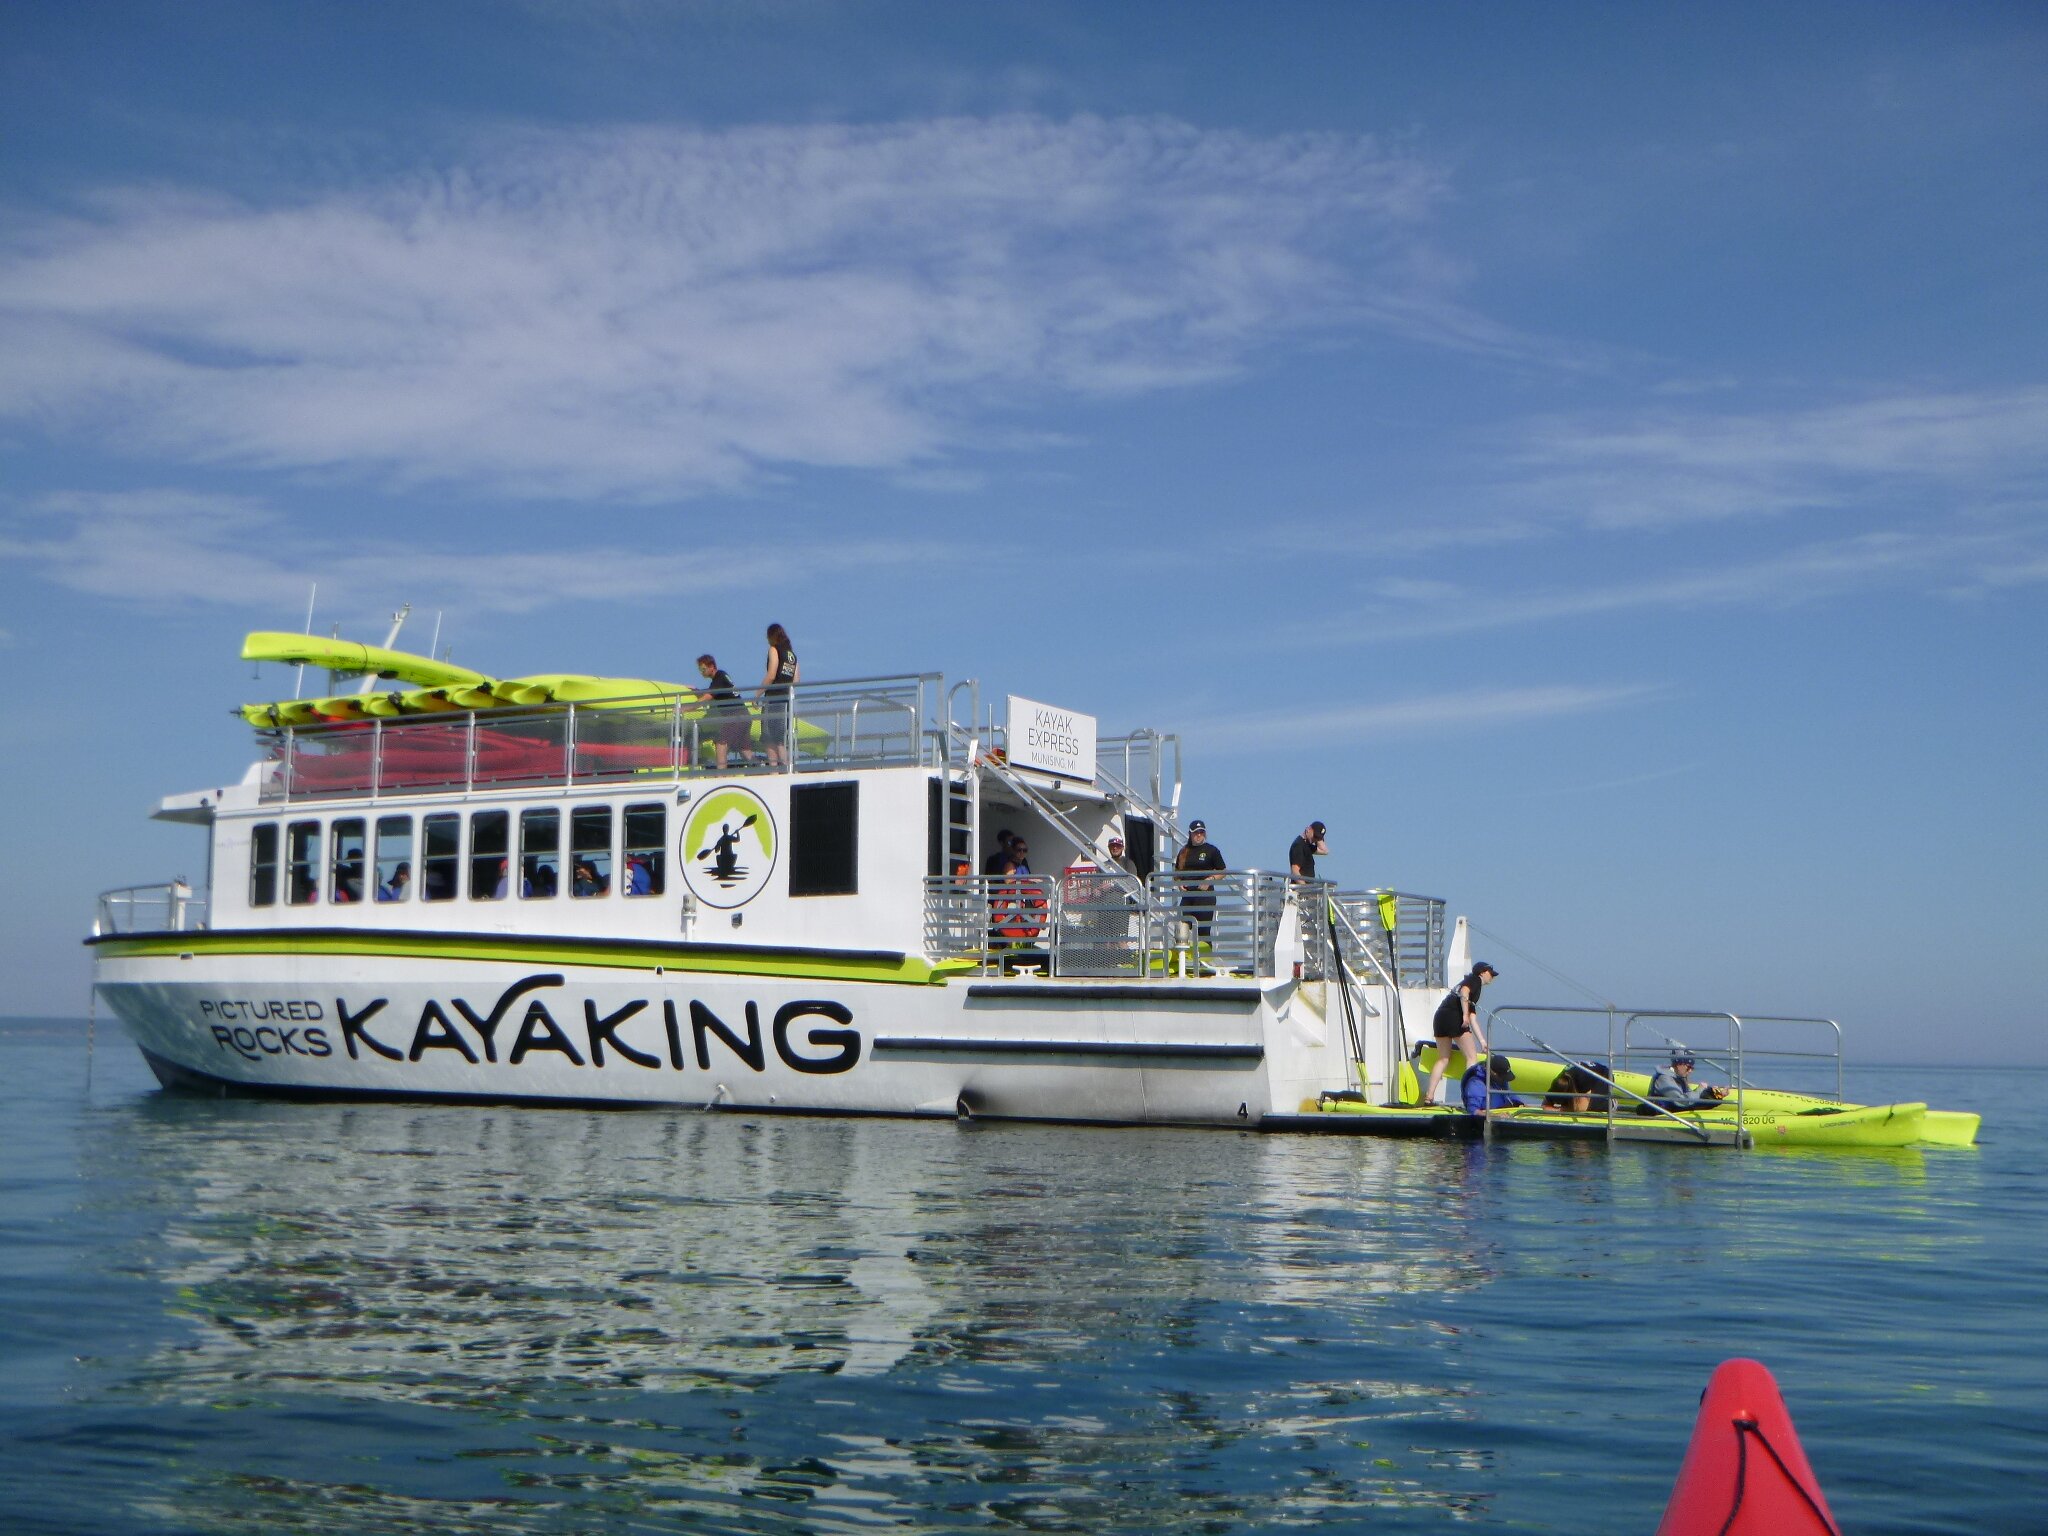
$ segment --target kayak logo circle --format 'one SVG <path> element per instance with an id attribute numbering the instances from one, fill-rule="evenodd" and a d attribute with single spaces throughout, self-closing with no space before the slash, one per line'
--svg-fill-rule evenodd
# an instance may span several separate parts
<path id="1" fill-rule="evenodd" d="M 729 909 L 745 905 L 763 891 L 776 863 L 779 840 L 770 810 L 758 795 L 740 786 L 723 786 L 705 795 L 686 816 L 678 858 L 686 885 L 699 902 L 714 908 Z"/>

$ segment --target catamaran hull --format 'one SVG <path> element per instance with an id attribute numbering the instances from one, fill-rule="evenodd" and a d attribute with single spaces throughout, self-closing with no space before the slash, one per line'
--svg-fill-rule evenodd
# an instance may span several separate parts
<path id="1" fill-rule="evenodd" d="M 1255 982 L 1129 988 L 959 977 L 929 985 L 489 962 L 283 955 L 101 957 L 95 988 L 167 1085 L 277 1096 L 634 1105 L 684 1104 L 767 1111 L 1004 1117 L 1081 1122 L 1251 1126 L 1345 1082 L 1345 1052 L 1290 984 L 1263 990 Z"/>

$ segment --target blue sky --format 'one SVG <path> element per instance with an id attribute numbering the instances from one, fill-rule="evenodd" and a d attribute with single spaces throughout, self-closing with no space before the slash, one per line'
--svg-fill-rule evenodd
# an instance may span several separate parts
<path id="1" fill-rule="evenodd" d="M 245 629 L 296 628 L 318 579 L 317 627 L 375 639 L 403 601 L 464 661 L 501 675 L 567 669 L 682 678 L 702 648 L 749 663 L 768 619 L 789 624 L 811 677 L 934 669 L 1188 738 L 1188 802 L 1237 864 L 1274 864 L 1305 819 L 1326 819 L 1341 880 L 1441 893 L 1487 929 L 1622 1002 L 1836 1014 L 1860 1059 L 2048 1059 L 2043 645 L 2048 546 L 2048 15 L 2039 6 L 1205 6 L 553 3 L 316 7 L 193 2 L 171 7 L 13 3 L 0 16 L 0 655 L 13 665 L 3 790 L 18 814 L 0 900 L 0 1011 L 82 1013 L 93 892 L 199 869 L 196 833 L 146 822 L 153 798 L 237 777 L 247 744 L 226 710 L 291 688 L 234 660 Z M 1555 987 L 1504 953 L 1504 1000 L 1551 1000 Z"/>

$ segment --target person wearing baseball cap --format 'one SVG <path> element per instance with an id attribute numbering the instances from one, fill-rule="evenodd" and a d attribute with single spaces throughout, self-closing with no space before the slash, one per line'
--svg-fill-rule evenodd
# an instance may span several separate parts
<path id="1" fill-rule="evenodd" d="M 1498 970 L 1488 962 L 1479 961 L 1460 983 L 1448 993 L 1437 1009 L 1433 1022 L 1436 1056 L 1422 1104 L 1436 1104 L 1438 1091 L 1445 1076 L 1452 1051 L 1456 1050 L 1464 1059 L 1460 1077 L 1489 1052 L 1478 1026 L 1478 1005 L 1485 984 L 1497 978 Z"/>
<path id="2" fill-rule="evenodd" d="M 1181 874 L 1178 883 L 1184 892 L 1181 902 L 1182 919 L 1194 926 L 1197 948 L 1210 937 L 1216 899 L 1212 889 L 1216 875 L 1227 868 L 1225 857 L 1217 846 L 1209 842 L 1205 822 L 1199 819 L 1189 822 L 1187 843 L 1176 856 L 1173 867 Z"/>
<path id="3" fill-rule="evenodd" d="M 1325 823 L 1319 820 L 1311 822 L 1291 844 L 1288 857 L 1291 877 L 1310 881 L 1316 878 L 1316 856 L 1328 854 Z"/>
<path id="4" fill-rule="evenodd" d="M 1727 1089 L 1691 1081 L 1691 1073 L 1696 1063 L 1693 1053 L 1681 1044 L 1673 1049 L 1668 1067 L 1661 1068 L 1653 1075 L 1647 1097 L 1661 1108 L 1682 1110 L 1720 1101 L 1727 1096 Z"/>

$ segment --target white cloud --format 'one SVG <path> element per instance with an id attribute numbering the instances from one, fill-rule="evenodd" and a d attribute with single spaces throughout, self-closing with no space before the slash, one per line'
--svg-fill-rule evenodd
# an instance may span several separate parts
<path id="1" fill-rule="evenodd" d="M 1390 702 L 1241 714 L 1184 722 L 1183 734 L 1208 753 L 1259 752 L 1323 742 L 1444 736 L 1497 728 L 1503 725 L 1611 708 L 1652 697 L 1660 690 L 1647 685 L 1603 686 L 1547 685 L 1493 690 L 1472 690 Z"/>
<path id="2" fill-rule="evenodd" d="M 1658 412 L 1602 421 L 1554 419 L 1533 424 L 1518 458 L 1528 500 L 1572 521 L 1599 528 L 1644 527 L 1830 507 L 1870 507 L 1907 497 L 1944 513 L 2021 494 L 2038 501 L 2048 469 L 2048 386 L 1972 393 L 1904 394 L 1775 413 Z"/>
<path id="3" fill-rule="evenodd" d="M 636 602 L 708 590 L 744 588 L 759 581 L 759 548 L 698 543 L 673 554 L 587 543 L 515 553 L 414 540 L 401 562 L 345 536 L 308 538 L 263 504 L 243 498 L 154 490 L 51 496 L 0 523 L 0 561 L 12 559 L 40 567 L 49 580 L 75 591 L 163 608 L 211 602 L 236 608 L 296 611 L 317 580 L 323 611 L 377 612 L 390 601 L 395 576 L 426 602 L 472 614 L 529 613 L 559 604 Z M 832 540 L 812 537 L 777 550 L 777 569 L 794 576 L 902 566 L 948 570 L 975 552 L 937 543 L 879 537 Z"/>
<path id="4" fill-rule="evenodd" d="M 1230 373 L 1264 343 L 1303 328 L 1376 328 L 1460 349 L 1512 349 L 1514 339 L 1455 303 L 1455 272 L 1420 237 L 1444 190 L 1432 167 L 1349 135 L 1248 136 L 1165 121 L 1017 117 L 886 126 L 500 133 L 463 162 L 388 184 L 320 192 L 288 205 L 261 206 L 183 189 L 104 193 L 71 220 L 17 218 L 0 258 L 0 414 L 191 460 L 275 467 L 378 468 L 396 482 L 457 482 L 503 493 L 662 498 L 735 485 L 783 467 L 918 468 L 973 437 L 974 419 L 1035 398 L 1159 390 Z"/>

